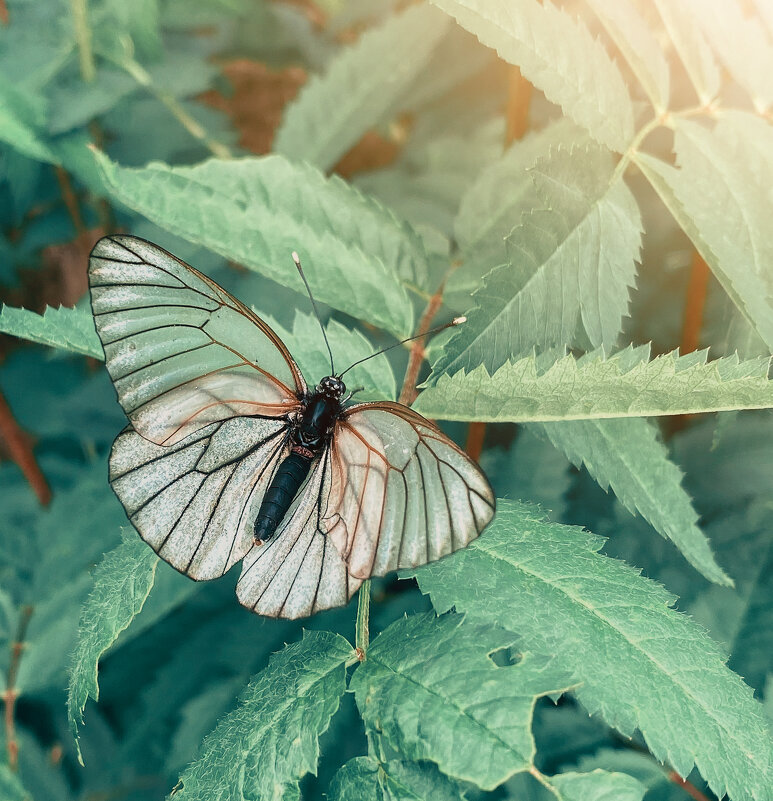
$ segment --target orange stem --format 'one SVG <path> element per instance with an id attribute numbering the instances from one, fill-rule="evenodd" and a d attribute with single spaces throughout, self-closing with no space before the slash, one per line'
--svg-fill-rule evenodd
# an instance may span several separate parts
<path id="1" fill-rule="evenodd" d="M 9 16 L 8 9 L 5 0 L 0 0 L 0 22 L 5 25 L 8 25 L 10 21 Z"/>
<path id="2" fill-rule="evenodd" d="M 420 339 L 413 342 L 411 346 L 409 360 L 399 398 L 399 402 L 405 405 L 411 405 L 415 400 L 417 396 L 416 386 L 420 370 L 425 354 L 424 341 Z M 420 320 L 417 332 L 418 336 L 426 334 L 436 313 L 442 304 L 444 285 L 442 283 L 436 293 L 430 298 L 427 307 Z"/>
<path id="3" fill-rule="evenodd" d="M 700 791 L 686 779 L 682 779 L 675 771 L 671 770 L 668 774 L 668 779 L 678 786 L 685 790 L 685 792 L 697 801 L 709 801 L 708 797 Z"/>
<path id="4" fill-rule="evenodd" d="M 697 251 L 694 251 L 692 260 L 686 300 L 681 347 L 681 353 L 688 353 L 698 349 L 700 341 L 700 335 L 707 292 L 709 276 L 709 269 L 707 264 Z"/>
<path id="5" fill-rule="evenodd" d="M 0 391 L 0 437 L 5 443 L 11 458 L 19 467 L 36 494 L 41 505 L 47 505 L 51 499 L 51 492 L 44 475 L 39 467 L 27 438 L 16 421 L 9 406 L 2 393 Z"/>
<path id="6" fill-rule="evenodd" d="M 74 226 L 77 235 L 82 236 L 87 231 L 81 215 L 79 204 L 71 183 L 69 175 L 61 166 L 56 166 L 55 171 L 57 179 L 63 199 Z"/>

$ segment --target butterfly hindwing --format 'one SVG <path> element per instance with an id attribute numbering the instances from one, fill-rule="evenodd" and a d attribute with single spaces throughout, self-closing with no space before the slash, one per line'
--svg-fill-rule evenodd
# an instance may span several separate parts
<path id="1" fill-rule="evenodd" d="M 285 416 L 299 407 L 298 397 L 306 393 L 306 384 L 298 368 L 281 340 L 261 319 L 208 278 L 157 246 L 136 237 L 116 235 L 101 239 L 91 253 L 89 271 L 92 305 L 97 331 L 104 348 L 107 367 L 121 403 L 136 432 L 155 443 L 171 445 L 213 422 L 243 415 Z"/>
<path id="2" fill-rule="evenodd" d="M 433 561 L 464 547 L 481 533 L 494 514 L 494 497 L 487 480 L 475 463 L 433 424 L 409 408 L 392 402 L 358 404 L 346 410 L 337 424 L 331 448 L 331 487 L 326 520 L 329 537 L 343 557 L 351 574 L 361 579 Z"/>
<path id="3" fill-rule="evenodd" d="M 260 502 L 279 461 L 286 453 L 287 421 L 244 417 L 209 424 L 172 446 L 160 446 L 143 439 L 129 426 L 115 440 L 110 459 L 110 482 L 140 536 L 166 561 L 180 571 L 199 581 L 220 577 L 245 555 L 252 545 L 254 521 Z"/>
<path id="4" fill-rule="evenodd" d="M 306 481 L 272 539 L 267 543 L 253 548 L 244 559 L 241 576 L 237 585 L 237 595 L 240 603 L 258 614 L 275 617 L 296 618 L 310 615 L 318 611 L 346 604 L 363 580 L 350 575 L 339 552 L 326 535 L 325 517 L 330 488 L 330 451 L 328 447 L 314 464 Z"/>

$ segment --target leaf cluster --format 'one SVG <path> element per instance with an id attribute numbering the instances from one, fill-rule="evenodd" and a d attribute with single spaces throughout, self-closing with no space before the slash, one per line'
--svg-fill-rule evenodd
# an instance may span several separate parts
<path id="1" fill-rule="evenodd" d="M 0 798 L 66 801 L 107 798 L 398 800 L 681 801 L 692 799 L 773 800 L 773 510 L 773 391 L 768 369 L 773 345 L 773 128 L 773 12 L 768 0 L 490 0 L 255 2 L 244 0 L 0 0 L 0 701 L 6 709 L 0 743 Z M 125 422 L 105 372 L 86 294 L 85 261 L 94 240 L 116 230 L 155 241 L 219 282 L 270 322 L 312 383 L 329 370 L 327 353 L 289 253 L 300 252 L 338 366 L 351 363 L 431 324 L 466 314 L 467 322 L 417 348 L 395 348 L 351 371 L 364 399 L 415 397 L 414 407 L 474 451 L 498 495 L 498 516 L 480 539 L 450 558 L 363 586 L 360 600 L 300 623 L 256 618 L 234 603 L 234 576 L 198 585 L 176 574 L 136 537 L 105 479 L 110 444 Z M 248 150 L 258 133 L 271 152 Z"/>

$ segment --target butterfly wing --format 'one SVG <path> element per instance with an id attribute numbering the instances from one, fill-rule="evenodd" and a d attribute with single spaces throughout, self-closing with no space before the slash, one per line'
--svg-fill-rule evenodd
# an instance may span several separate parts
<path id="1" fill-rule="evenodd" d="M 157 246 L 134 236 L 113 235 L 99 240 L 91 254 L 89 268 L 92 306 L 97 332 L 104 347 L 106 364 L 121 403 L 135 430 L 146 439 L 160 445 L 172 445 L 213 422 L 245 415 L 283 417 L 299 407 L 299 397 L 307 391 L 303 376 L 281 340 L 262 320 L 210 279 Z"/>
<path id="2" fill-rule="evenodd" d="M 345 605 L 363 581 L 350 574 L 339 552 L 326 535 L 326 518 L 331 481 L 331 451 L 329 446 L 313 465 L 305 484 L 299 492 L 273 538 L 263 545 L 253 547 L 245 557 L 241 576 L 237 585 L 237 596 L 241 604 L 259 614 L 274 617 L 295 618 L 307 616 L 324 609 Z"/>
<path id="3" fill-rule="evenodd" d="M 325 521 L 330 539 L 342 557 L 350 574 L 360 579 L 430 562 L 464 547 L 481 533 L 494 514 L 495 504 L 491 487 L 477 465 L 432 423 L 407 407 L 393 402 L 358 404 L 346 410 L 337 424 L 331 447 L 330 464 L 330 490 Z"/>

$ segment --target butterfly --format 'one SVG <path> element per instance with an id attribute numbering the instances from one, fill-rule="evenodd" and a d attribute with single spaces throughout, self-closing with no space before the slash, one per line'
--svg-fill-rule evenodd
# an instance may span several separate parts
<path id="1" fill-rule="evenodd" d="M 109 462 L 109 481 L 137 532 L 163 560 L 196 581 L 220 577 L 242 560 L 242 570 L 236 590 L 239 603 L 264 616 L 295 618 L 346 604 L 365 579 L 436 560 L 463 547 L 480 534 L 494 514 L 494 494 L 479 467 L 432 423 L 405 405 L 389 401 L 350 404 L 341 374 L 332 369 L 311 391 L 285 344 L 263 320 L 209 278 L 154 244 L 130 235 L 102 237 L 90 254 L 89 271 L 92 311 L 110 377 L 130 423 L 114 441 Z M 308 290 L 297 256 L 293 255 Z"/>

